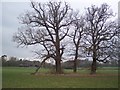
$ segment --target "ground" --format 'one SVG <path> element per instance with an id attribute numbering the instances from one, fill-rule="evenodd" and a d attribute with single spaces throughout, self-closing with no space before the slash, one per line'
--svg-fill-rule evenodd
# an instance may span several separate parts
<path id="1" fill-rule="evenodd" d="M 118 88 L 118 69 L 116 68 L 98 68 L 97 73 L 96 75 L 90 75 L 90 70 L 86 69 L 87 68 L 79 69 L 77 74 L 73 73 L 72 74 L 72 70 L 65 69 L 64 71 L 65 73 L 60 75 L 52 74 L 51 75 L 49 69 L 41 69 L 37 75 L 31 75 L 30 73 L 34 72 L 35 68 L 29 67 L 5 67 L 1 70 L 3 70 L 2 77 L 2 82 L 3 88 Z"/>

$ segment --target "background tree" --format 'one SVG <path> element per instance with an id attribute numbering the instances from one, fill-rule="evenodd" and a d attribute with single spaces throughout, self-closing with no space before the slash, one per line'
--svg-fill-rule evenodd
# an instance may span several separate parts
<path id="1" fill-rule="evenodd" d="M 91 74 L 97 73 L 96 72 L 96 62 L 98 61 L 102 61 L 106 60 L 109 56 L 106 51 L 108 50 L 110 44 L 107 44 L 112 42 L 110 40 L 116 35 L 117 25 L 114 21 L 112 21 L 113 16 L 114 16 L 112 11 L 111 11 L 109 6 L 108 5 L 104 3 L 105 4 L 103 4 L 99 7 L 97 7 L 93 5 L 92 6 L 87 8 L 86 15 L 86 24 L 87 22 L 86 26 L 87 28 L 85 32 L 86 34 L 84 38 L 85 38 L 85 46 L 88 48 L 86 49 L 89 53 L 90 56 L 91 54 L 93 61 L 91 67 Z"/>
<path id="2" fill-rule="evenodd" d="M 118 37 L 116 41 L 117 41 L 116 47 L 117 45 L 117 52 L 116 50 L 117 53 L 118 63 L 120 67 L 120 18 L 118 16 L 118 28 L 117 37 Z"/>
<path id="3" fill-rule="evenodd" d="M 74 63 L 73 72 L 77 72 L 77 62 L 79 55 L 80 57 L 80 51 L 79 53 L 80 46 L 83 44 L 81 43 L 84 32 L 83 32 L 85 28 L 85 20 L 81 15 L 80 17 L 79 12 L 75 12 L 74 14 L 74 18 L 73 16 L 74 20 L 72 24 L 72 28 L 71 26 L 72 29 L 69 35 L 68 35 L 72 40 L 72 42 L 74 46 L 72 49 L 72 53 L 73 51 L 72 55 L 74 55 Z"/>
<path id="4" fill-rule="evenodd" d="M 31 2 L 31 6 L 33 11 L 31 12 L 27 12 L 23 15 L 19 17 L 19 18 L 21 22 L 24 26 L 25 27 L 20 28 L 18 32 L 13 37 L 13 41 L 18 43 L 18 45 L 24 45 L 26 46 L 33 45 L 37 44 L 42 46 L 43 49 L 41 54 L 36 51 L 37 54 L 41 55 L 42 59 L 43 57 L 45 61 L 46 60 L 50 58 L 52 58 L 55 60 L 56 68 L 56 73 L 62 73 L 61 66 L 61 60 L 65 47 L 64 49 L 64 45 L 62 42 L 67 34 L 69 30 L 69 26 L 72 22 L 71 18 L 72 16 L 72 10 L 68 4 L 66 3 L 62 4 L 61 2 L 51 2 L 51 1 L 47 3 L 39 3 Z"/>
<path id="5" fill-rule="evenodd" d="M 17 58 L 12 56 L 13 57 L 9 57 L 8 61 L 6 62 L 7 66 L 18 66 L 18 61 L 17 63 L 18 59 Z"/>
<path id="6" fill-rule="evenodd" d="M 118 36 L 115 36 L 114 39 L 113 37 L 109 44 L 109 47 L 106 51 L 109 56 L 108 60 L 106 60 L 112 64 L 114 64 L 112 63 L 116 64 L 117 67 L 118 62 L 120 59 L 120 40 Z M 117 34 L 118 35 L 118 31 Z"/>
<path id="7" fill-rule="evenodd" d="M 0 59 L 0 60 L 2 64 L 2 66 L 4 66 L 7 60 L 7 55 L 2 55 Z"/>

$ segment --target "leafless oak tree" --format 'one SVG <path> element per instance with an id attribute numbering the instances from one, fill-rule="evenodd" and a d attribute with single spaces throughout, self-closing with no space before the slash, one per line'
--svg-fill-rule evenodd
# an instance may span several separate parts
<path id="1" fill-rule="evenodd" d="M 74 63 L 73 72 L 77 72 L 77 62 L 80 52 L 79 54 L 79 50 L 80 48 L 82 43 L 81 43 L 85 28 L 85 19 L 83 18 L 84 17 L 79 15 L 79 11 L 76 12 L 75 11 L 73 16 L 74 20 L 72 24 L 72 28 L 71 26 L 72 29 L 69 35 L 68 35 L 72 40 L 72 42 L 74 46 L 74 48 L 72 48 L 73 55 L 72 53 L 73 56 L 74 54 Z"/>
<path id="2" fill-rule="evenodd" d="M 66 36 L 69 30 L 69 26 L 72 22 L 73 21 L 71 17 L 72 17 L 72 10 L 68 4 L 66 3 L 63 4 L 62 2 L 53 2 L 51 1 L 47 3 L 43 3 L 31 2 L 31 6 L 33 11 L 31 12 L 27 12 L 23 15 L 19 17 L 19 18 L 21 22 L 24 26 L 25 27 L 21 28 L 20 29 L 13 37 L 14 42 L 16 42 L 20 45 L 26 45 L 26 46 L 38 44 L 42 46 L 43 46 L 44 50 L 41 54 L 44 59 L 43 61 L 44 61 L 49 58 L 53 58 L 55 60 L 56 68 L 56 73 L 62 73 L 61 66 L 61 58 L 64 52 L 64 48 L 65 49 L 63 44 L 62 41 Z"/>
<path id="3" fill-rule="evenodd" d="M 111 44 L 108 44 L 111 39 L 116 35 L 116 31 L 119 29 L 117 29 L 117 25 L 114 21 L 113 22 L 111 18 L 114 16 L 112 11 L 111 11 L 109 6 L 108 5 L 104 3 L 105 4 L 103 4 L 99 7 L 97 7 L 93 5 L 92 6 L 87 8 L 86 15 L 86 20 L 87 26 L 86 26 L 87 28 L 85 32 L 86 34 L 87 35 L 83 38 L 85 38 L 85 45 L 87 48 L 87 52 L 88 50 L 91 55 L 93 60 L 91 67 L 91 74 L 95 74 L 96 72 L 96 61 L 102 61 L 107 60 L 105 59 L 109 57 L 110 56 L 106 54 L 106 49 L 110 47 L 108 46 Z"/>

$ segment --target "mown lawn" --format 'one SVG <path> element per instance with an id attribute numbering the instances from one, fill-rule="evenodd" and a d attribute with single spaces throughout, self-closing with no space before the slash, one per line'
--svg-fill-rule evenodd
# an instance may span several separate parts
<path id="1" fill-rule="evenodd" d="M 46 73 L 50 71 L 47 69 L 41 69 L 40 72 L 43 72 L 36 75 L 31 75 L 30 73 L 34 72 L 35 68 L 25 67 L 4 67 L 2 71 L 2 84 L 3 88 L 118 88 L 118 70 L 116 69 L 111 69 L 99 68 L 96 75 L 89 75 L 89 70 L 87 69 L 79 69 L 77 74 L 73 74 L 72 71 L 73 70 L 64 70 L 66 74 L 60 75 L 50 74 Z"/>

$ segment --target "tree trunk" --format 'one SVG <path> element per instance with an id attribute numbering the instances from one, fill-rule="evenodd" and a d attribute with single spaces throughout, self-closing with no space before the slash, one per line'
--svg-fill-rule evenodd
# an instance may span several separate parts
<path id="1" fill-rule="evenodd" d="M 74 62 L 73 72 L 76 73 L 77 71 L 77 59 L 75 59 Z"/>
<path id="2" fill-rule="evenodd" d="M 57 74 L 61 74 L 62 73 L 61 66 L 61 61 L 57 60 L 56 61 L 56 72 Z"/>
<path id="3" fill-rule="evenodd" d="M 91 67 L 91 74 L 96 74 L 96 66 L 97 54 L 96 46 L 97 45 L 93 44 L 93 61 Z M 93 39 L 93 41 L 94 41 L 94 40 Z"/>
<path id="4" fill-rule="evenodd" d="M 56 64 L 56 73 L 60 74 L 61 72 L 62 74 L 61 65 L 61 58 L 59 45 L 57 46 L 56 47 L 56 60 L 55 58 Z"/>
<path id="5" fill-rule="evenodd" d="M 76 49 L 75 57 L 74 62 L 73 72 L 76 73 L 77 71 L 77 60 L 78 54 L 78 50 Z"/>
<path id="6" fill-rule="evenodd" d="M 96 59 L 94 57 L 93 60 L 91 67 L 91 74 L 96 74 Z"/>
<path id="7" fill-rule="evenodd" d="M 56 65 L 56 73 L 60 74 L 61 73 L 62 73 L 61 65 L 61 61 L 60 48 L 60 41 L 58 31 L 57 29 L 56 32 L 57 30 L 56 35 L 56 45 L 55 43 L 56 51 L 56 59 L 55 57 Z"/>
<path id="8" fill-rule="evenodd" d="M 94 46 L 93 55 L 93 61 L 91 67 L 91 74 L 96 74 L 96 62 L 97 58 L 96 57 L 96 48 Z"/>

